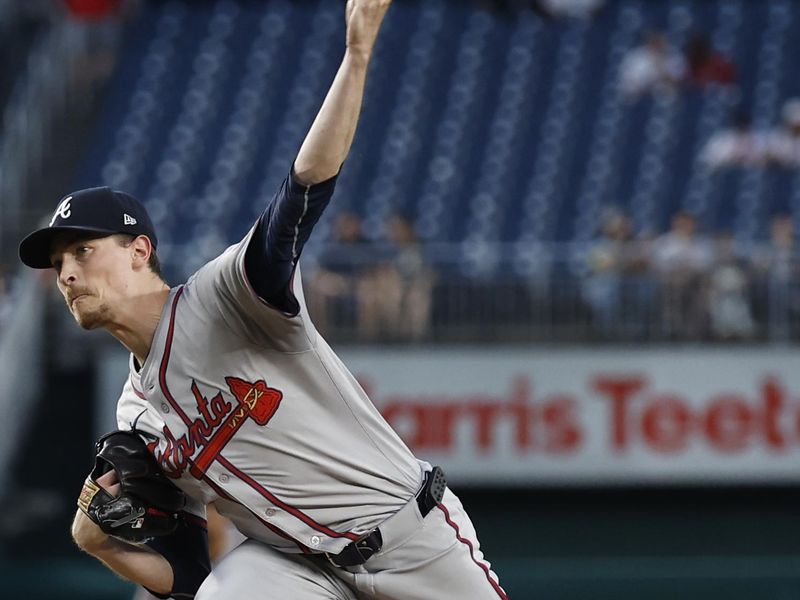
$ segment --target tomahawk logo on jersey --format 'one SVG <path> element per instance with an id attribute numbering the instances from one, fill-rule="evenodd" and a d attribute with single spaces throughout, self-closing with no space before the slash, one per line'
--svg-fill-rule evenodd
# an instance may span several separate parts
<path id="1" fill-rule="evenodd" d="M 218 392 L 210 401 L 201 393 L 195 381 L 190 386 L 196 401 L 198 416 L 192 420 L 186 433 L 176 437 L 165 425 L 163 431 L 164 439 L 150 442 L 148 447 L 167 475 L 174 478 L 180 477 L 191 460 L 191 475 L 200 480 L 208 467 L 249 417 L 262 427 L 271 419 L 278 407 L 283 396 L 279 390 L 268 387 L 264 379 L 251 383 L 235 377 L 226 377 L 230 392 L 239 404 L 233 404 L 225 399 L 222 392 Z"/>

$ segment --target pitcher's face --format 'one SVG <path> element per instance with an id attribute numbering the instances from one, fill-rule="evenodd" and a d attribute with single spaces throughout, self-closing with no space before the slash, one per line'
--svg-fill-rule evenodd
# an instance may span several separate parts
<path id="1" fill-rule="evenodd" d="M 126 298 L 132 274 L 130 249 L 120 244 L 115 236 L 97 237 L 93 238 L 84 234 L 65 234 L 54 241 L 51 250 L 51 262 L 57 274 L 57 285 L 71 313 L 82 328 L 89 330 L 104 326 L 113 319 L 116 307 L 120 301 Z"/>

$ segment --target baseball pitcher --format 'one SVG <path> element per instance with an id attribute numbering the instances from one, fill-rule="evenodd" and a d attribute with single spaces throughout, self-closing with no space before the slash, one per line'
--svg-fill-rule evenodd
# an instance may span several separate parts
<path id="1" fill-rule="evenodd" d="M 71 532 L 77 544 L 121 576 L 144 586 L 156 596 L 208 600 L 354 600 L 507 599 L 506 595 L 482 553 L 474 529 L 458 498 L 447 487 L 443 471 L 415 458 L 308 319 L 298 260 L 312 229 L 331 198 L 339 171 L 354 139 L 371 53 L 391 0 L 348 0 L 346 7 L 346 50 L 339 70 L 284 183 L 245 237 L 173 289 L 162 280 L 156 255 L 157 237 L 144 207 L 130 195 L 104 187 L 72 192 L 60 201 L 49 225 L 31 234 L 20 243 L 20 259 L 31 268 L 55 268 L 58 288 L 77 323 L 86 330 L 104 328 L 130 351 L 130 372 L 118 403 L 118 430 L 98 441 L 96 463 L 81 492 Z M 248 538 L 210 569 L 203 507 L 212 502 Z"/>

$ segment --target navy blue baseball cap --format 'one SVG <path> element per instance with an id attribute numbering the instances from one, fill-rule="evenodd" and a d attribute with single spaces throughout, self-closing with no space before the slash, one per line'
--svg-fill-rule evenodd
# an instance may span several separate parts
<path id="1" fill-rule="evenodd" d="M 19 255 L 22 262 L 30 267 L 38 269 L 51 268 L 50 254 L 52 241 L 59 233 L 72 231 L 94 234 L 98 237 L 121 233 L 137 236 L 146 234 L 155 249 L 157 240 L 151 220 L 143 205 L 131 195 L 104 187 L 97 187 L 74 192 L 61 199 L 48 226 L 35 231 L 22 240 L 19 246 Z"/>

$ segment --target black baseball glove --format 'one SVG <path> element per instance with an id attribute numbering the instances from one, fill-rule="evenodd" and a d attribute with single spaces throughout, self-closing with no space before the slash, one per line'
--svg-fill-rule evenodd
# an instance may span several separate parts
<path id="1" fill-rule="evenodd" d="M 96 457 L 94 467 L 85 482 L 78 500 L 78 507 L 107 534 L 132 542 L 143 542 L 152 537 L 168 535 L 175 531 L 180 519 L 179 513 L 187 501 L 184 493 L 162 473 L 155 459 L 137 433 L 133 431 L 117 431 L 105 435 L 96 443 Z M 111 470 L 115 471 L 121 487 L 120 494 L 114 497 L 97 484 L 97 479 Z"/>

